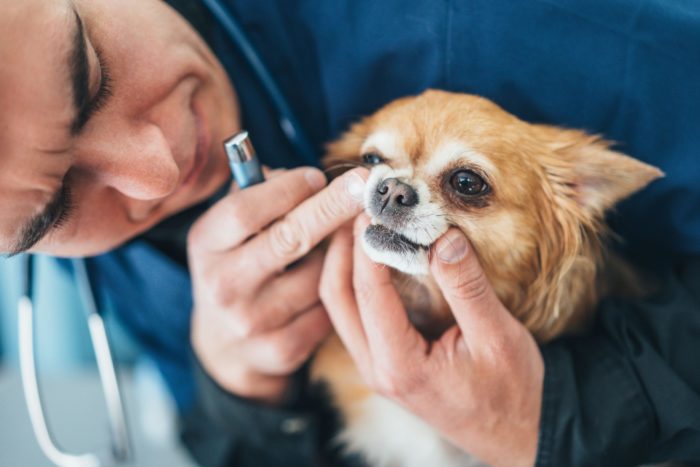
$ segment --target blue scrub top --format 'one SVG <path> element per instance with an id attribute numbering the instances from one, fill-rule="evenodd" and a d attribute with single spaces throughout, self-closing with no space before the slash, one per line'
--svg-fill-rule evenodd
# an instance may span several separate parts
<path id="1" fill-rule="evenodd" d="M 519 3 L 506 0 L 351 0 L 330 2 L 323 0 L 230 0 L 229 6 L 248 32 L 262 60 L 267 64 L 302 122 L 320 156 L 325 143 L 338 136 L 352 122 L 396 98 L 434 88 L 473 93 L 487 97 L 525 120 L 584 129 L 618 142 L 619 150 L 661 168 L 667 176 L 620 205 L 610 222 L 626 240 L 626 250 L 634 259 L 651 264 L 671 263 L 674 258 L 700 253 L 700 9 L 695 0 L 537 0 Z M 193 386 L 190 374 L 189 319 L 192 302 L 187 271 L 148 245 L 138 241 L 89 262 L 100 293 L 158 361 L 181 409 L 191 402 Z M 243 111 L 243 119 L 265 164 L 289 168 L 299 164 L 274 123 L 276 116 L 265 94 L 228 40 L 214 26 L 213 47 L 232 77 Z"/>

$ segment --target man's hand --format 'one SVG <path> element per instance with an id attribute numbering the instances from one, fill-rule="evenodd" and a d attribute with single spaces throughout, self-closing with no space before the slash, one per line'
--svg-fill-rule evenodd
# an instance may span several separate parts
<path id="1" fill-rule="evenodd" d="M 457 322 L 436 342 L 428 343 L 410 322 L 386 267 L 371 262 L 348 229 L 342 229 L 334 237 L 328 252 L 322 277 L 321 296 L 336 330 L 369 386 L 381 394 L 397 402 L 433 426 L 460 448 L 495 466 L 523 466 L 535 464 L 544 369 L 540 352 L 532 336 L 508 311 L 498 299 L 484 275 L 477 258 L 463 234 L 454 228 L 449 231 L 434 245 L 431 257 L 431 270 L 452 310 Z M 369 221 L 364 215 L 355 224 L 356 236 L 364 231 Z"/>
<path id="2" fill-rule="evenodd" d="M 272 404 L 282 403 L 287 392 L 291 374 L 298 369 L 330 331 L 330 323 L 319 297 L 318 287 L 323 261 L 323 252 L 315 248 L 323 239 L 360 212 L 366 171 L 354 170 L 335 180 L 325 190 L 325 177 L 317 169 L 303 168 L 284 172 L 259 185 L 229 194 L 200 218 L 191 229 L 188 240 L 188 254 L 193 283 L 195 304 L 192 325 L 193 347 L 204 368 L 223 388 L 237 395 Z"/>

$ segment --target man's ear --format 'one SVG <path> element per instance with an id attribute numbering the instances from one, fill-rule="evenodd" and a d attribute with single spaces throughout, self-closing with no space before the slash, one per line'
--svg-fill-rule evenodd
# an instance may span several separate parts
<path id="1" fill-rule="evenodd" d="M 323 167 L 328 172 L 329 178 L 334 178 L 355 167 L 362 164 L 362 159 L 361 148 L 367 136 L 368 131 L 367 126 L 363 121 L 355 124 L 338 139 L 326 145 L 326 153 L 321 162 Z"/>
<path id="2" fill-rule="evenodd" d="M 543 156 L 543 164 L 558 193 L 574 200 L 589 215 L 602 216 L 607 209 L 664 175 L 662 171 L 655 167 L 610 149 L 611 143 L 602 139 L 598 136 L 591 136 L 581 131 L 564 129 L 543 125 L 533 125 L 537 137 L 549 147 L 550 153 Z"/>

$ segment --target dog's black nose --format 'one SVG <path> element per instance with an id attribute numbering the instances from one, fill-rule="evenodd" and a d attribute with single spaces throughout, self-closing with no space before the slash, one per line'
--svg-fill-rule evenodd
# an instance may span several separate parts
<path id="1" fill-rule="evenodd" d="M 417 205 L 419 200 L 418 195 L 412 186 L 396 178 L 388 178 L 378 184 L 375 196 L 381 207 L 380 211 L 384 211 L 385 209 L 396 210 L 403 208 L 408 208 Z"/>

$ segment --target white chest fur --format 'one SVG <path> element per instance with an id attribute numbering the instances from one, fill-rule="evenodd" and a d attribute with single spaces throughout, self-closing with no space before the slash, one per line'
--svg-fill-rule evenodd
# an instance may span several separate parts
<path id="1" fill-rule="evenodd" d="M 398 405 L 378 395 L 374 395 L 356 403 L 353 420 L 341 432 L 338 439 L 351 452 L 361 453 L 372 467 L 480 467 L 485 465 L 474 458 L 450 445 L 430 426 Z"/>
<path id="2" fill-rule="evenodd" d="M 337 337 L 333 335 L 319 350 L 312 364 L 312 378 L 327 385 L 334 406 L 341 413 L 344 424 L 337 438 L 347 451 L 361 455 L 373 467 L 481 467 L 485 465 L 447 442 L 431 426 L 398 405 L 370 390 L 363 382 L 353 362 Z"/>

